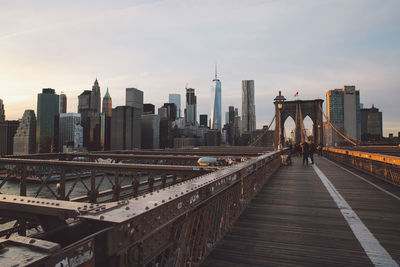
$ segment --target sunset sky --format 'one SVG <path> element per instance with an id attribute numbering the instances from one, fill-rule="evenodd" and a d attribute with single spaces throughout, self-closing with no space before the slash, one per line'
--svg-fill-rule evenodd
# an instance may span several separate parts
<path id="1" fill-rule="evenodd" d="M 214 74 L 214 64 L 217 63 L 222 87 L 223 115 L 230 104 L 241 109 L 241 79 L 255 79 L 256 113 L 257 127 L 268 124 L 274 115 L 273 100 L 280 90 L 289 100 L 294 99 L 294 95 L 298 90 L 300 99 L 324 99 L 327 90 L 354 84 L 359 91 L 365 108 L 373 104 L 383 112 L 385 137 L 390 131 L 397 135 L 400 128 L 400 0 L 268 0 L 225 1 L 191 0 L 153 1 L 149 0 L 133 1 L 0 1 L 0 98 L 4 100 L 7 119 L 19 119 L 25 109 L 36 109 L 37 94 L 44 88 L 55 88 L 57 93 L 64 92 L 68 99 L 68 112 L 77 112 L 78 95 L 84 90 L 90 89 L 97 76 L 103 97 L 108 86 L 114 107 L 125 104 L 125 87 L 136 87 L 144 92 L 144 101 L 159 106 L 168 101 L 168 93 L 182 93 L 182 108 L 184 104 L 185 85 L 196 89 L 198 97 L 198 114 L 206 113 L 210 114 L 211 102 L 210 88 Z"/>

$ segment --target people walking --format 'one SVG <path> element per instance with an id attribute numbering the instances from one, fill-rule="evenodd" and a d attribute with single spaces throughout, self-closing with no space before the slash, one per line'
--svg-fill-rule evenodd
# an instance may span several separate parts
<path id="1" fill-rule="evenodd" d="M 309 148 L 309 144 L 306 142 L 304 142 L 301 147 L 302 149 L 303 161 L 303 165 L 308 165 Z"/>
<path id="2" fill-rule="evenodd" d="M 313 156 L 316 151 L 316 147 L 314 143 L 312 142 L 310 142 L 309 145 L 309 155 L 311 160 L 311 164 L 314 164 L 314 158 Z"/>

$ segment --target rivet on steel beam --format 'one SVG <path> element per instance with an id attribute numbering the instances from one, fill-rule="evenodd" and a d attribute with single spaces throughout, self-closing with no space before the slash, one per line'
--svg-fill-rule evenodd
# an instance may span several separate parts
<path id="1" fill-rule="evenodd" d="M 104 216 L 102 214 L 100 217 L 100 220 L 104 220 Z"/>
<path id="2" fill-rule="evenodd" d="M 148 210 L 150 208 L 146 206 L 145 209 Z"/>
<path id="3" fill-rule="evenodd" d="M 157 206 L 159 204 L 155 203 L 154 202 L 154 206 Z"/>
<path id="4" fill-rule="evenodd" d="M 124 209 L 128 210 L 131 208 L 127 207 Z"/>
<path id="5" fill-rule="evenodd" d="M 162 200 L 162 203 L 165 203 L 165 200 Z"/>

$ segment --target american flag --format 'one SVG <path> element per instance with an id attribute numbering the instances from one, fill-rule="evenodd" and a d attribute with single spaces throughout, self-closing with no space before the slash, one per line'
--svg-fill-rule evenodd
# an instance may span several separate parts
<path id="1" fill-rule="evenodd" d="M 295 97 L 299 96 L 298 95 L 298 92 L 296 92 L 294 96 Z"/>

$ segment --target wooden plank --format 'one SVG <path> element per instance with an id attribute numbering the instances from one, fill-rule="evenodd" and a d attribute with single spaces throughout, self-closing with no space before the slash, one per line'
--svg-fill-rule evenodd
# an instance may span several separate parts
<path id="1" fill-rule="evenodd" d="M 323 265 L 362 266 L 371 266 L 371 263 L 340 212 L 314 171 L 311 166 L 302 166 L 299 158 L 295 158 L 293 165 L 281 168 L 264 187 L 234 225 L 232 229 L 211 253 L 202 266 L 319 266 Z M 322 160 L 316 159 L 317 165 Z"/>

